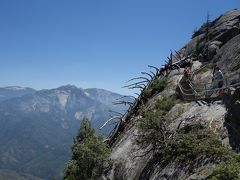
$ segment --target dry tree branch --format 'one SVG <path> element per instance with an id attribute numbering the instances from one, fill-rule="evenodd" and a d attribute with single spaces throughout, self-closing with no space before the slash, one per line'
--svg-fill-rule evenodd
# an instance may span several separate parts
<path id="1" fill-rule="evenodd" d="M 149 72 L 154 76 L 152 77 L 156 77 L 157 73 L 155 73 L 152 71 Z"/>
<path id="2" fill-rule="evenodd" d="M 134 100 L 138 99 L 137 98 L 133 96 L 129 95 L 125 96 L 123 96 L 119 98 L 115 99 L 118 100 L 120 100 L 126 98 L 130 98 Z"/>
<path id="3" fill-rule="evenodd" d="M 175 50 L 176 55 L 177 55 L 179 61 L 181 58 L 181 54 Z"/>
<path id="4" fill-rule="evenodd" d="M 123 114 L 119 112 L 111 110 L 108 111 L 111 113 L 115 113 L 123 116 Z"/>
<path id="5" fill-rule="evenodd" d="M 143 85 L 143 83 L 151 82 L 148 80 L 149 81 L 145 80 L 143 81 L 142 81 L 131 84 L 124 86 L 121 88 L 126 88 L 137 85 Z"/>
<path id="6" fill-rule="evenodd" d="M 138 93 L 134 93 L 135 95 L 140 96 L 140 94 Z"/>
<path id="7" fill-rule="evenodd" d="M 127 81 L 126 83 L 130 82 L 134 80 L 143 79 L 149 82 L 150 80 L 148 78 L 144 77 L 135 77 L 137 78 L 133 78 Z"/>
<path id="8" fill-rule="evenodd" d="M 160 69 L 156 67 L 151 65 L 148 65 L 149 68 L 152 68 L 156 70 L 156 74 L 159 70 Z"/>
<path id="9" fill-rule="evenodd" d="M 147 75 L 151 78 L 149 79 L 154 79 L 152 78 L 156 75 L 152 75 L 149 73 L 145 72 L 141 72 L 141 74 L 146 75 Z M 149 81 L 150 83 L 150 80 Z"/>
<path id="10" fill-rule="evenodd" d="M 122 100 L 123 101 L 119 101 L 111 102 L 115 105 L 117 105 L 122 104 L 132 106 L 133 104 L 134 103 L 130 102 Z"/>
<path id="11" fill-rule="evenodd" d="M 131 89 L 139 89 L 143 90 L 147 87 L 146 86 L 145 84 L 140 84 L 136 85 L 128 88 Z"/>
<path id="12" fill-rule="evenodd" d="M 106 121 L 100 128 L 101 129 L 106 126 L 109 122 L 115 119 L 117 119 L 122 120 L 122 116 L 115 116 L 111 118 Z"/>

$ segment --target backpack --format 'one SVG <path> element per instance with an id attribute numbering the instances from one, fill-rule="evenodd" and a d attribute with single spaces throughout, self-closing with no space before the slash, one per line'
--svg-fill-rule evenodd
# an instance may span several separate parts
<path id="1" fill-rule="evenodd" d="M 223 80 L 223 74 L 219 69 L 218 72 L 216 74 L 216 78 L 218 81 Z"/>

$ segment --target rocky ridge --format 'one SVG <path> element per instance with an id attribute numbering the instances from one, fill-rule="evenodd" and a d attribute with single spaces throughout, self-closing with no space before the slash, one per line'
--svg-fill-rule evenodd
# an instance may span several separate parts
<path id="1" fill-rule="evenodd" d="M 182 78 L 183 74 L 183 66 L 177 70 L 173 70 L 164 74 L 167 80 L 167 84 L 163 91 L 152 94 L 146 97 L 146 91 L 141 102 L 133 113 L 125 115 L 122 125 L 110 143 L 112 147 L 111 161 L 103 174 L 102 179 L 179 179 L 210 179 L 215 169 L 224 160 L 216 155 L 216 149 L 212 149 L 215 144 L 208 145 L 203 143 L 202 149 L 198 150 L 201 153 L 205 146 L 210 148 L 205 149 L 203 155 L 199 153 L 189 161 L 179 158 L 184 154 L 176 154 L 182 149 L 176 149 L 175 153 L 172 154 L 173 158 L 165 159 L 167 158 L 158 154 L 163 152 L 159 149 L 157 154 L 151 150 L 153 145 L 150 141 L 148 145 L 143 146 L 138 143 L 139 136 L 148 134 L 139 130 L 139 121 L 145 118 L 145 114 L 151 112 L 155 113 L 159 101 L 163 104 L 165 99 L 177 97 L 175 102 L 166 113 L 167 121 L 167 129 L 171 132 L 178 132 L 182 131 L 190 133 L 189 137 L 193 137 L 191 131 L 197 126 L 207 130 L 206 141 L 215 142 L 218 147 L 225 152 L 237 153 L 240 145 L 240 137 L 238 133 L 240 129 L 239 112 L 240 92 L 237 86 L 229 89 L 224 95 L 223 101 L 194 101 L 188 102 L 181 99 L 177 96 L 177 86 L 178 80 Z M 193 70 L 196 70 L 194 81 L 199 81 L 203 82 L 211 77 L 213 65 L 218 65 L 222 70 L 229 85 L 240 82 L 239 70 L 240 64 L 240 48 L 239 44 L 240 32 L 240 9 L 235 9 L 222 15 L 212 22 L 208 21 L 198 30 L 193 35 L 192 40 L 183 47 L 173 58 L 173 62 L 177 62 L 177 55 L 180 58 L 195 57 L 193 61 Z M 218 137 L 215 140 L 211 141 L 210 136 Z M 205 151 L 209 153 L 209 151 L 214 151 L 210 157 Z M 195 151 L 194 147 L 190 147 Z"/>

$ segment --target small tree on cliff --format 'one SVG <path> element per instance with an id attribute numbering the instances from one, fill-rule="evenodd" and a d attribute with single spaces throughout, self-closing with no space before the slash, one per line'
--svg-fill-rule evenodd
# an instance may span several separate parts
<path id="1" fill-rule="evenodd" d="M 98 178 L 102 173 L 103 169 L 103 164 L 105 160 L 109 157 L 110 151 L 109 147 L 105 144 L 103 142 L 103 138 L 100 136 L 96 135 L 95 131 L 91 126 L 89 119 L 85 118 L 84 118 L 79 129 L 78 134 L 74 140 L 74 144 L 72 148 L 72 157 L 70 161 L 68 163 L 65 170 L 64 175 L 64 179 L 67 180 L 77 180 L 82 179 L 80 180 L 94 179 Z"/>

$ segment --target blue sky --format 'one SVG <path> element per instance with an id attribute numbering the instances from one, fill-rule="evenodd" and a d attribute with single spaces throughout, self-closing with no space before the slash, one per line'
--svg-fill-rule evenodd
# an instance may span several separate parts
<path id="1" fill-rule="evenodd" d="M 139 75 L 141 71 L 148 70 L 147 65 L 149 64 L 157 66 L 161 66 L 171 50 L 177 50 L 190 40 L 193 30 L 201 25 L 206 19 L 207 11 L 210 15 L 210 19 L 214 19 L 224 12 L 236 8 L 240 5 L 238 0 L 203 0 L 199 1 L 189 0 L 69 0 L 0 0 L 0 86 L 17 85 L 31 87 L 38 89 L 48 88 L 52 88 L 68 84 L 73 84 L 79 87 L 86 88 L 94 87 L 107 89 L 113 91 L 126 94 L 130 93 L 129 91 L 121 88 L 126 80 L 132 77 Z"/>

